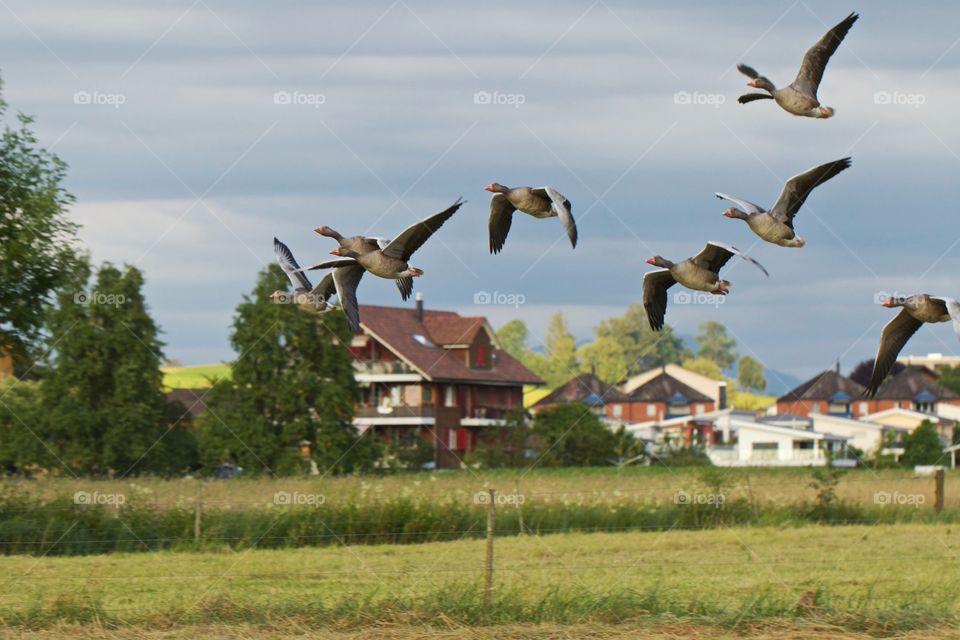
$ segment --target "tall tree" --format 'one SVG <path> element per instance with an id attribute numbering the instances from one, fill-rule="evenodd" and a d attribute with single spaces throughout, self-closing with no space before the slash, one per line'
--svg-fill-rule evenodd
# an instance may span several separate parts
<path id="1" fill-rule="evenodd" d="M 42 343 L 40 335 L 48 311 L 57 289 L 64 285 L 77 267 L 76 225 L 68 219 L 67 208 L 74 199 L 62 186 L 66 173 L 66 165 L 55 155 L 41 147 L 30 128 L 32 118 L 18 113 L 16 127 L 6 126 L 0 138 L 0 350 L 9 351 L 20 369 L 29 351 Z M 0 94 L 0 118 L 6 113 L 7 105 Z"/>
<path id="2" fill-rule="evenodd" d="M 234 463 L 254 473 L 292 474 L 308 472 L 311 464 L 302 458 L 298 445 L 305 440 L 312 444 L 314 461 L 321 472 L 343 472 L 372 466 L 378 454 L 376 441 L 357 433 L 352 423 L 353 407 L 359 393 L 353 375 L 352 358 L 347 349 L 351 335 L 342 313 L 311 314 L 294 305 L 274 303 L 270 293 L 289 285 L 279 265 L 272 264 L 260 273 L 253 291 L 237 307 L 230 341 L 237 355 L 230 380 L 219 381 L 209 393 L 207 405 L 210 411 L 201 418 L 200 437 L 201 456 L 205 467 L 211 468 L 224 461 Z"/>
<path id="3" fill-rule="evenodd" d="M 682 364 L 684 368 L 718 381 L 723 380 L 723 376 L 722 372 L 717 364 L 711 360 L 703 358 L 686 359 Z"/>
<path id="4" fill-rule="evenodd" d="M 698 347 L 697 356 L 713 361 L 723 370 L 730 368 L 736 358 L 735 346 L 737 342 L 728 334 L 724 325 L 716 321 L 710 320 L 699 324 L 699 332 L 696 337 Z"/>
<path id="5" fill-rule="evenodd" d="M 691 356 L 682 339 L 675 335 L 669 326 L 664 326 L 661 332 L 651 331 L 645 312 L 641 304 L 634 303 L 629 305 L 623 316 L 607 318 L 595 328 L 596 339 L 588 349 L 586 344 L 581 349 L 584 358 L 581 362 L 581 370 L 589 370 L 591 363 L 596 367 L 599 376 L 607 382 L 614 383 L 627 376 L 636 374 L 669 363 L 679 363 Z M 598 372 L 605 367 L 603 375 Z"/>
<path id="6" fill-rule="evenodd" d="M 766 387 L 766 382 L 764 374 L 764 367 L 759 361 L 748 355 L 744 355 L 739 359 L 737 369 L 737 375 L 738 385 L 741 389 L 759 391 L 763 391 Z"/>
<path id="7" fill-rule="evenodd" d="M 496 331 L 499 343 L 506 352 L 518 360 L 525 366 L 542 378 L 546 373 L 546 362 L 542 355 L 531 350 L 528 343 L 529 337 L 529 331 L 523 320 L 515 319 L 506 323 Z"/>
<path id="8" fill-rule="evenodd" d="M 908 466 L 937 464 L 942 463 L 946 456 L 943 451 L 943 446 L 936 428 L 930 420 L 924 420 L 917 428 L 906 436 L 904 443 L 904 454 L 901 460 L 903 464 Z"/>
<path id="9" fill-rule="evenodd" d="M 89 269 L 84 269 L 72 285 L 59 293 L 57 306 L 50 318 L 51 370 L 41 386 L 46 414 L 39 438 L 44 446 L 35 448 L 35 456 L 54 469 L 65 464 L 71 472 L 123 476 L 147 472 L 166 474 L 186 470 L 195 464 L 195 444 L 183 406 L 166 400 L 160 368 L 164 359 L 158 329 L 148 313 L 142 291 L 144 281 L 140 270 L 128 266 L 121 270 L 108 263 L 99 268 L 94 285 L 87 290 L 80 286 L 88 279 Z"/>
<path id="10" fill-rule="evenodd" d="M 577 372 L 576 345 L 575 337 L 569 332 L 565 318 L 561 312 L 556 312 L 551 316 L 545 339 L 545 350 L 546 360 L 545 381 L 551 386 L 557 386 L 574 376 Z"/>

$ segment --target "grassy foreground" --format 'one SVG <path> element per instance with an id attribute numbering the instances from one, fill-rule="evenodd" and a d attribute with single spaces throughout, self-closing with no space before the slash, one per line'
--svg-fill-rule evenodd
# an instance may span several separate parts
<path id="1" fill-rule="evenodd" d="M 484 543 L 474 540 L 398 546 L 390 545 L 289 550 L 249 550 L 244 552 L 119 554 L 73 558 L 6 557 L 0 587 L 0 624 L 7 630 L 41 629 L 66 624 L 124 627 L 150 626 L 167 629 L 203 625 L 266 625 L 273 629 L 294 623 L 302 628 L 357 629 L 374 623 L 431 626 L 546 624 L 684 624 L 732 629 L 768 624 L 829 625 L 836 630 L 883 635 L 904 631 L 952 627 L 960 618 L 960 530 L 946 525 L 901 524 L 872 526 L 726 529 L 618 534 L 572 534 L 499 538 L 496 544 L 493 606 L 485 608 L 481 591 Z"/>

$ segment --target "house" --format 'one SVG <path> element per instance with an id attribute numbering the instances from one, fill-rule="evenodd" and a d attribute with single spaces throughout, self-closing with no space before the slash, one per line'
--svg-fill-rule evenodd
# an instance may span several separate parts
<path id="1" fill-rule="evenodd" d="M 776 404 L 776 413 L 804 416 L 814 413 L 853 416 L 865 415 L 871 411 L 869 403 L 861 399 L 865 389 L 862 385 L 841 375 L 838 370 L 830 369 L 818 374 L 777 399 Z"/>
<path id="2" fill-rule="evenodd" d="M 361 400 L 355 408 L 354 424 L 362 431 L 371 430 L 377 436 L 394 444 L 413 443 L 418 435 L 434 445 L 436 468 L 459 467 L 465 454 L 475 449 L 479 438 L 486 436 L 505 440 L 507 414 L 523 408 L 523 386 L 543 384 L 538 377 L 500 348 L 494 331 L 484 317 L 465 317 L 451 311 L 426 310 L 418 293 L 415 308 L 360 305 L 361 329 L 352 338 L 349 349 L 354 358 L 355 377 L 361 389 Z"/>
<path id="3" fill-rule="evenodd" d="M 700 415 L 713 411 L 718 408 L 716 399 L 691 386 L 667 371 L 667 366 L 631 379 L 643 378 L 642 382 L 627 392 L 627 401 L 622 408 L 622 419 L 627 422 L 639 422 L 661 420 L 677 416 Z"/>
<path id="4" fill-rule="evenodd" d="M 924 366 L 907 366 L 898 373 L 887 378 L 881 385 L 871 403 L 871 414 L 894 408 L 911 410 L 929 414 L 936 414 L 939 405 L 951 405 L 960 407 L 960 395 L 942 386 L 937 381 L 940 375 Z"/>
<path id="5" fill-rule="evenodd" d="M 925 356 L 905 355 L 898 357 L 897 361 L 908 366 L 921 366 L 935 372 L 938 367 L 947 366 L 955 367 L 960 365 L 960 356 L 948 356 L 941 353 L 930 353 Z"/>
<path id="6" fill-rule="evenodd" d="M 575 402 L 581 402 L 591 407 L 597 414 L 616 421 L 622 420 L 624 415 L 624 406 L 630 399 L 614 386 L 607 384 L 591 373 L 583 373 L 574 377 L 555 389 L 531 406 L 531 411 L 536 412 L 563 404 Z"/>
<path id="7" fill-rule="evenodd" d="M 889 423 L 869 420 L 870 416 L 865 416 L 858 419 L 854 419 L 842 416 L 825 414 L 810 414 L 813 431 L 846 438 L 848 446 L 856 447 L 868 457 L 878 454 L 900 456 L 903 452 L 903 445 L 905 437 L 912 429 L 896 424 L 894 420 Z"/>
<path id="8" fill-rule="evenodd" d="M 621 382 L 619 386 L 624 393 L 629 394 L 659 375 L 664 373 L 711 399 L 716 409 L 726 409 L 726 403 L 727 390 L 725 381 L 718 381 L 675 364 L 668 364 L 662 367 L 657 367 L 631 377 Z"/>
<path id="9" fill-rule="evenodd" d="M 810 430 L 781 426 L 743 417 L 732 412 L 716 419 L 714 430 L 720 433 L 725 444 L 706 447 L 706 453 L 715 466 L 825 466 L 830 459 L 846 460 L 847 438 Z"/>

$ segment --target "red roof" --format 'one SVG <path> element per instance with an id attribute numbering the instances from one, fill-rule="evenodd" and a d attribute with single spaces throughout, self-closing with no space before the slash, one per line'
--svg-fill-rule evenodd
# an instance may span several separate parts
<path id="1" fill-rule="evenodd" d="M 471 344 L 479 330 L 487 326 L 486 318 L 479 317 L 463 317 L 452 311 L 424 310 L 423 322 L 418 321 L 416 309 L 367 305 L 360 305 L 361 331 L 370 335 L 411 365 L 428 379 L 507 384 L 543 384 L 540 379 L 517 360 L 501 349 L 494 347 L 491 354 L 493 366 L 489 369 L 472 369 L 442 345 Z"/>

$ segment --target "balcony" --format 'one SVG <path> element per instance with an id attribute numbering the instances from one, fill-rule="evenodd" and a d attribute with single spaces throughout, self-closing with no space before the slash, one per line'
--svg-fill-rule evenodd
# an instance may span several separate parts
<path id="1" fill-rule="evenodd" d="M 416 382 L 422 380 L 421 375 L 404 362 L 398 360 L 392 361 L 372 360 L 362 361 L 357 359 L 353 363 L 355 379 L 360 383 L 383 382 Z"/>
<path id="2" fill-rule="evenodd" d="M 467 415 L 461 419 L 461 426 L 504 426 L 507 415 L 513 410 L 509 409 L 491 407 L 476 407 Z"/>
<path id="3" fill-rule="evenodd" d="M 401 405 L 390 406 L 386 405 L 360 405 L 354 409 L 354 423 L 358 425 L 375 426 L 379 425 L 386 426 L 431 425 L 435 424 L 435 412 L 433 406 L 427 405 L 423 406 Z"/>

